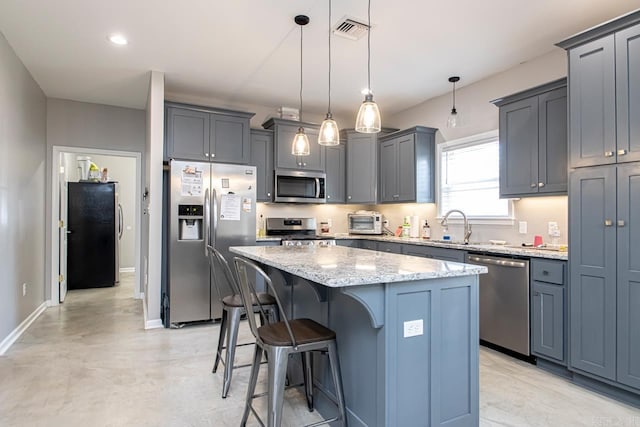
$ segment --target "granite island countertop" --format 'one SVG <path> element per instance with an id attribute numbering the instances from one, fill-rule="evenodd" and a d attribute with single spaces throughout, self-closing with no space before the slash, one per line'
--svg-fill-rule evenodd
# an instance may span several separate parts
<path id="1" fill-rule="evenodd" d="M 314 246 L 289 247 L 281 246 L 236 246 L 229 248 L 231 252 L 325 286 L 334 288 L 384 283 L 388 283 L 473 275 L 487 273 L 487 267 L 383 252 L 337 246 L 318 247 Z"/>
<path id="2" fill-rule="evenodd" d="M 506 245 L 495 245 L 487 243 L 471 243 L 466 245 L 461 242 L 447 242 L 429 239 L 376 235 L 360 235 L 336 234 L 326 236 L 340 240 L 366 240 L 423 246 L 437 247 L 444 248 L 486 253 L 491 254 L 538 258 L 561 260 L 568 260 L 568 252 L 531 248 L 533 247 L 526 247 Z M 256 242 L 267 241 L 277 241 L 281 238 L 273 237 L 257 237 Z"/>

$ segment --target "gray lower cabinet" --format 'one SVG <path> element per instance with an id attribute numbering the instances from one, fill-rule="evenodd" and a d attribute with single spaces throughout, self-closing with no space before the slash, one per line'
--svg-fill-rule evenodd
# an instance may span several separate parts
<path id="1" fill-rule="evenodd" d="M 412 128 L 390 134 L 379 139 L 379 201 L 383 203 L 411 202 L 424 203 L 435 202 L 435 165 L 434 161 L 435 155 L 435 133 L 437 129 L 417 126 Z"/>
<path id="2" fill-rule="evenodd" d="M 567 192 L 567 102 L 566 79 L 563 78 L 492 102 L 499 107 L 500 181 L 500 197 L 529 196 L 555 194 L 563 194 Z"/>
<path id="3" fill-rule="evenodd" d="M 370 240 L 362 240 L 360 246 L 362 249 L 373 250 L 378 250 L 378 246 L 376 241 Z"/>
<path id="4" fill-rule="evenodd" d="M 570 266 L 570 311 L 571 367 L 635 388 L 640 390 L 640 334 L 639 330 L 640 282 L 640 162 L 622 165 L 581 168 L 572 173 L 570 181 Z"/>
<path id="5" fill-rule="evenodd" d="M 346 189 L 345 181 L 346 169 L 346 154 L 345 145 L 341 144 L 336 146 L 324 146 L 325 156 L 326 188 L 325 190 L 327 203 L 345 203 L 346 199 L 345 193 Z"/>
<path id="6" fill-rule="evenodd" d="M 336 239 L 336 245 L 340 246 L 356 248 L 362 248 L 361 244 L 362 240 L 356 239 Z"/>
<path id="7" fill-rule="evenodd" d="M 251 129 L 250 146 L 250 165 L 256 166 L 257 176 L 257 180 L 256 197 L 258 202 L 271 202 L 273 198 L 274 177 L 273 156 L 273 132 L 267 130 Z"/>
<path id="8" fill-rule="evenodd" d="M 263 128 L 274 131 L 274 169 L 296 169 L 320 171 L 325 171 L 325 159 L 324 148 L 318 144 L 319 125 L 315 124 L 274 118 L 271 118 L 262 124 Z M 292 143 L 296 134 L 301 126 L 303 127 L 305 132 L 308 137 L 310 145 L 310 154 L 307 156 L 293 156 L 291 151 L 292 147 Z"/>
<path id="9" fill-rule="evenodd" d="M 640 15 L 637 11 L 615 22 L 607 23 L 557 44 L 568 50 L 569 61 L 570 123 L 570 148 L 569 163 L 570 167 L 580 167 L 636 161 L 640 159 L 640 83 L 637 77 L 640 72 Z"/>
<path id="10" fill-rule="evenodd" d="M 566 366 L 566 301 L 565 295 L 566 291 L 566 263 L 561 261 L 542 260 L 533 258 L 531 262 L 531 343 L 532 353 L 538 356 Z"/>
<path id="11" fill-rule="evenodd" d="M 250 131 L 249 122 L 254 113 L 249 113 L 170 103 L 166 103 L 166 131 L 165 138 L 167 159 L 175 159 L 227 163 L 248 164 L 250 160 Z"/>
<path id="12" fill-rule="evenodd" d="M 447 261 L 464 262 L 466 251 L 456 249 L 440 248 L 442 247 L 425 246 L 409 244 L 403 244 L 402 253 L 406 255 L 416 256 L 430 258 Z"/>
<path id="13" fill-rule="evenodd" d="M 257 273 L 256 274 L 255 282 L 256 292 L 267 292 L 267 286 L 265 282 L 263 277 Z M 280 246 L 282 242 L 278 241 L 257 241 L 255 246 Z"/>
<path id="14" fill-rule="evenodd" d="M 389 242 L 377 242 L 376 249 L 378 251 L 383 252 L 387 252 L 391 253 L 400 254 L 402 253 L 402 244 Z"/>

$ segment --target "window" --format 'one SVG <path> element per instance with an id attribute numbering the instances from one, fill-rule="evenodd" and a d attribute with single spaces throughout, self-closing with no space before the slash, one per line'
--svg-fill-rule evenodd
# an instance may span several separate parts
<path id="1" fill-rule="evenodd" d="M 438 144 L 438 216 L 442 217 L 451 209 L 460 209 L 470 218 L 496 220 L 512 220 L 512 204 L 510 200 L 504 199 L 499 199 L 499 155 L 498 134 L 496 130 L 470 137 Z"/>

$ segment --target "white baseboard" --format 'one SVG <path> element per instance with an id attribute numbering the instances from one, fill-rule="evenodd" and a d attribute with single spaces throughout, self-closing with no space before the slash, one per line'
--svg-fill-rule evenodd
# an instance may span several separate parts
<path id="1" fill-rule="evenodd" d="M 150 329 L 163 328 L 164 326 L 161 319 L 153 319 L 151 320 L 147 320 L 145 323 L 145 328 L 146 330 Z"/>
<path id="2" fill-rule="evenodd" d="M 49 304 L 45 301 L 33 312 L 16 328 L 0 343 L 0 356 L 5 354 L 14 343 L 45 310 Z"/>
<path id="3" fill-rule="evenodd" d="M 122 273 L 134 273 L 135 271 L 135 267 L 121 267 L 120 269 L 119 267 L 119 272 Z"/>

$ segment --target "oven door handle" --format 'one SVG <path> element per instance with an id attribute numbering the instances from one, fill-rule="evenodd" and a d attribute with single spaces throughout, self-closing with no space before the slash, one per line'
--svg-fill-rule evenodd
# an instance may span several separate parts
<path id="1" fill-rule="evenodd" d="M 491 258 L 487 258 L 474 256 L 469 256 L 469 260 L 474 262 L 505 267 L 516 268 L 525 268 L 526 264 L 525 262 L 509 260 L 505 259 L 505 260 Z"/>

